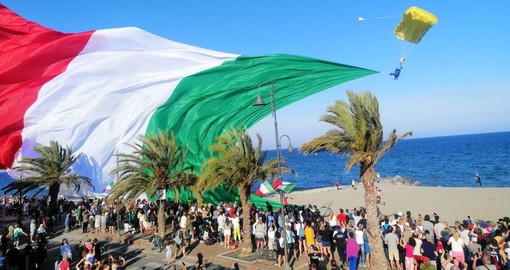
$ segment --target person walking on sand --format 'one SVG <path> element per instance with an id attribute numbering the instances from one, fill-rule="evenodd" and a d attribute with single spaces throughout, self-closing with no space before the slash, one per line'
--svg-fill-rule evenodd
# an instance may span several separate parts
<path id="1" fill-rule="evenodd" d="M 477 173 L 475 173 L 476 184 L 480 185 L 480 187 L 483 187 L 480 175 Z"/>
<path id="2" fill-rule="evenodd" d="M 340 181 L 338 180 L 336 180 L 335 185 L 337 190 L 341 189 L 340 188 Z"/>

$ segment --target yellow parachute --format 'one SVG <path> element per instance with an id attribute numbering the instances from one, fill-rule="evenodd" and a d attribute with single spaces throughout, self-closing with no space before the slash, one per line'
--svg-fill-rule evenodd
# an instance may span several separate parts
<path id="1" fill-rule="evenodd" d="M 413 44 L 419 43 L 423 37 L 431 27 L 437 23 L 438 21 L 437 17 L 433 14 L 427 11 L 417 7 L 411 7 L 405 11 L 402 19 L 397 26 L 394 31 L 394 33 L 398 39 L 403 40 L 404 42 L 402 55 L 400 59 L 400 63 L 404 62 L 409 54 Z"/>
<path id="2" fill-rule="evenodd" d="M 417 7 L 411 7 L 404 12 L 403 18 L 397 26 L 394 31 L 395 34 L 398 39 L 407 41 L 415 44 L 420 42 L 422 38 L 430 28 L 438 22 L 437 17 L 433 14 L 427 11 Z"/>

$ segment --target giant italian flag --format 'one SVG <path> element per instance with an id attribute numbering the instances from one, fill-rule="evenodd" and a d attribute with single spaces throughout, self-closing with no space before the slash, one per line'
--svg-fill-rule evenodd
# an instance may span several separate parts
<path id="1" fill-rule="evenodd" d="M 260 83 L 274 81 L 276 104 L 278 109 L 311 95 L 349 81 L 377 73 L 371 70 L 299 56 L 276 54 L 260 56 L 243 56 L 200 48 L 168 40 L 134 27 L 91 31 L 73 34 L 57 32 L 24 19 L 0 4 L 0 170 L 14 167 L 21 156 L 32 156 L 34 145 L 48 145 L 51 139 L 72 147 L 74 153 L 82 153 L 81 159 L 73 166 L 76 173 L 92 178 L 97 187 L 112 182 L 111 170 L 116 164 L 115 152 L 127 153 L 132 151 L 128 144 L 134 143 L 139 135 L 164 130 L 172 130 L 181 144 L 190 147 L 189 162 L 198 168 L 209 155 L 208 148 L 224 130 L 236 126 L 250 127 L 272 112 L 270 107 L 251 107 Z M 269 91 L 262 91 L 262 97 L 269 99 Z"/>

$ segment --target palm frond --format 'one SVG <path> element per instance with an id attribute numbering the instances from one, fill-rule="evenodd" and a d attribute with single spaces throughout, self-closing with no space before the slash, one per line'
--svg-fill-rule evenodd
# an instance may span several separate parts
<path id="1" fill-rule="evenodd" d="M 213 153 L 212 157 L 203 164 L 201 168 L 202 173 L 196 186 L 204 190 L 210 189 L 222 185 L 228 189 L 235 187 L 240 188 L 251 187 L 257 182 L 278 174 L 278 159 L 273 159 L 266 162 L 267 152 L 261 150 L 262 137 L 257 133 L 257 143 L 255 146 L 245 128 L 233 128 L 216 138 L 216 142 L 210 147 L 210 151 Z M 284 160 L 281 160 L 282 168 L 283 173 L 291 170 L 286 168 Z"/>
<path id="2" fill-rule="evenodd" d="M 77 190 L 84 186 L 93 187 L 91 180 L 88 177 L 76 175 L 72 170 L 72 165 L 77 161 L 81 154 L 74 154 L 70 146 L 63 147 L 56 141 L 51 141 L 48 146 L 41 145 L 37 146 L 32 150 L 37 153 L 37 157 L 23 157 L 18 165 L 12 169 L 23 173 L 26 177 L 21 180 L 17 180 L 12 183 L 18 182 L 22 185 L 27 185 L 22 192 L 28 192 L 38 188 L 42 190 L 51 186 L 58 186 L 59 188 L 55 190 L 56 194 L 51 194 L 51 203 L 56 205 L 58 192 L 61 185 L 68 187 L 72 187 Z M 5 189 L 12 191 L 18 183 Z"/>
<path id="3" fill-rule="evenodd" d="M 121 153 L 117 155 L 119 158 L 119 164 L 111 171 L 111 175 L 118 175 L 118 179 L 109 197 L 110 201 L 123 197 L 126 201 L 131 202 L 135 200 L 145 191 L 148 197 L 152 197 L 158 190 L 166 190 L 170 188 L 174 188 L 190 183 L 192 167 L 185 164 L 188 154 L 188 149 L 178 145 L 173 132 L 163 131 L 160 130 L 156 133 L 151 133 L 145 136 L 139 136 L 138 142 L 130 145 L 133 151 L 132 153 Z"/>

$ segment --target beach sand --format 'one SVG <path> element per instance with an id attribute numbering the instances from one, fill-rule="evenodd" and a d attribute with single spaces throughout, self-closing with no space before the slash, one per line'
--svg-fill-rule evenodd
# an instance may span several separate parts
<path id="1" fill-rule="evenodd" d="M 413 218 L 417 218 L 418 214 L 431 214 L 436 211 L 441 219 L 448 221 L 451 226 L 455 220 L 461 221 L 467 219 L 468 214 L 476 222 L 497 221 L 500 217 L 510 216 L 510 212 L 506 208 L 510 203 L 510 188 L 476 188 L 432 187 L 412 186 L 381 183 L 376 185 L 382 190 L 382 200 L 385 204 L 377 204 L 380 212 L 389 216 L 391 221 L 396 213 L 401 212 L 405 215 L 406 211 L 411 211 Z M 331 187 L 299 191 L 293 192 L 289 194 L 288 204 L 305 205 L 312 204 L 320 208 L 322 213 L 329 208 L 338 214 L 340 208 L 349 209 L 364 207 L 364 191 L 363 186 L 359 184 L 356 191 L 349 186 L 341 186 L 341 190 Z M 278 201 L 278 196 L 274 196 L 270 198 Z"/>

